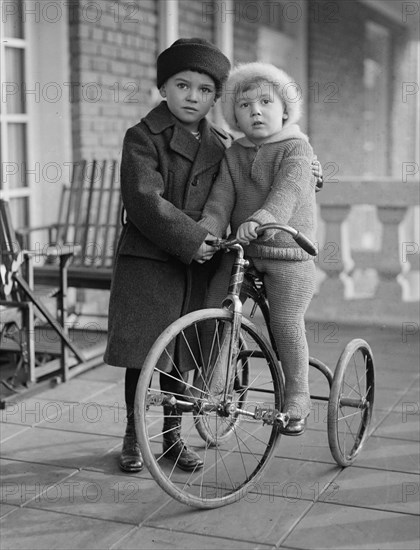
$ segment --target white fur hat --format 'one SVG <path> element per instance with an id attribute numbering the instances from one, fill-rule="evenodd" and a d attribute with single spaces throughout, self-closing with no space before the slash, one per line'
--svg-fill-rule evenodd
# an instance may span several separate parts
<path id="1" fill-rule="evenodd" d="M 301 115 L 302 94 L 300 88 L 293 80 L 293 79 L 282 70 L 271 64 L 256 62 L 241 64 L 233 69 L 226 83 L 224 92 L 221 99 L 222 103 L 222 111 L 225 119 L 228 124 L 233 130 L 238 130 L 234 110 L 235 101 L 238 91 L 246 84 L 262 80 L 271 84 L 279 95 L 285 105 L 288 118 L 284 121 L 284 126 L 292 124 L 297 122 Z"/>

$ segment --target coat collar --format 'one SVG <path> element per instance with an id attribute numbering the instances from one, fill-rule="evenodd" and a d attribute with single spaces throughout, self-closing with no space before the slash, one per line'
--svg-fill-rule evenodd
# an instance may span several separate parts
<path id="1" fill-rule="evenodd" d="M 149 130 L 154 134 L 158 134 L 162 132 L 166 129 L 176 124 L 176 119 L 168 109 L 166 101 L 162 101 L 158 106 L 153 109 L 142 119 L 144 123 L 148 126 Z"/>
<path id="2" fill-rule="evenodd" d="M 201 142 L 198 142 L 191 133 L 184 129 L 177 121 L 176 117 L 169 111 L 166 101 L 162 101 L 158 106 L 151 111 L 143 120 L 153 134 L 157 134 L 161 133 L 168 128 L 175 127 L 170 142 L 170 148 L 174 151 L 190 160 L 193 164 L 192 173 L 195 175 L 204 171 L 221 160 L 225 149 L 230 145 L 230 136 L 224 132 L 215 128 L 204 118 L 200 123 Z"/>

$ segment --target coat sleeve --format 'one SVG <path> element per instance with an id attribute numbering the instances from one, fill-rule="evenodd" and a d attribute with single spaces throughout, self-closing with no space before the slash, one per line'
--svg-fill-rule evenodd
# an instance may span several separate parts
<path id="1" fill-rule="evenodd" d="M 159 158 L 157 150 L 147 133 L 138 126 L 128 130 L 124 139 L 121 168 L 121 192 L 124 206 L 129 219 L 146 238 L 159 248 L 187 264 L 191 263 L 194 255 L 208 233 L 198 223 L 163 197 L 165 189 L 165 182 L 159 170 Z"/>
<path id="2" fill-rule="evenodd" d="M 213 235 L 219 237 L 223 237 L 230 223 L 231 214 L 233 210 L 235 202 L 235 190 L 234 183 L 225 157 L 222 161 L 219 173 L 216 179 L 204 208 L 202 218 L 199 222 L 200 225 Z"/>
<path id="3" fill-rule="evenodd" d="M 311 162 L 313 155 L 311 146 L 305 140 L 294 140 L 294 143 L 290 150 L 286 153 L 281 162 L 280 168 L 275 177 L 270 192 L 261 208 L 252 214 L 247 221 L 255 221 L 261 224 L 271 223 L 288 224 L 290 219 L 310 194 L 314 192 L 314 179 L 311 168 Z"/>

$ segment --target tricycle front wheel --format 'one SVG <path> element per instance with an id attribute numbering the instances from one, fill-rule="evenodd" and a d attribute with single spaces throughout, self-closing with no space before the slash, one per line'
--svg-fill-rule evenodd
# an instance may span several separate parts
<path id="1" fill-rule="evenodd" d="M 233 313 L 223 309 L 208 309 L 190 313 L 171 324 L 155 342 L 144 363 L 137 388 L 135 408 L 136 429 L 145 464 L 160 487 L 179 502 L 198 508 L 214 508 L 235 502 L 246 495 L 248 491 L 255 491 L 256 483 L 274 452 L 276 443 L 280 436 L 279 423 L 281 416 L 283 385 L 281 373 L 276 357 L 261 331 L 245 318 L 241 321 L 240 334 L 232 362 L 223 355 L 232 333 Z M 182 471 L 177 466 L 180 456 L 168 459 L 170 449 L 164 450 L 163 441 L 170 430 L 167 423 L 175 416 L 179 420 L 177 431 L 183 442 L 198 454 L 204 465 L 194 471 Z M 183 394 L 170 394 L 159 387 L 162 370 L 169 363 L 172 375 L 184 371 L 186 366 L 192 366 L 196 374 L 191 382 L 186 382 Z M 218 364 L 217 369 L 213 369 L 213 360 Z M 206 352 L 210 341 L 210 352 Z"/>

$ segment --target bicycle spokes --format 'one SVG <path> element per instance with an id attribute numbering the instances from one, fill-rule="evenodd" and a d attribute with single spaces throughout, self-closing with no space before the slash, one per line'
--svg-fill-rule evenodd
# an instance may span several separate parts
<path id="1" fill-rule="evenodd" d="M 338 464 L 346 466 L 352 463 L 359 452 L 367 436 L 367 430 L 372 413 L 374 394 L 374 374 L 372 353 L 367 343 L 359 339 L 354 339 L 346 346 L 338 362 L 331 389 L 328 411 L 328 434 L 332 453 Z"/>
<path id="2" fill-rule="evenodd" d="M 251 482 L 259 475 L 273 451 L 279 433 L 278 426 L 286 422 L 281 412 L 282 386 L 276 359 L 263 338 L 245 320 L 241 326 L 239 341 L 234 343 L 233 353 L 225 355 L 232 338 L 232 321 L 230 313 L 224 310 L 207 310 L 186 316 L 176 330 L 161 341 L 155 353 L 142 372 L 143 381 L 139 385 L 143 389 L 138 396 L 140 432 L 146 463 L 161 486 L 181 502 L 203 507 L 219 506 L 240 498 Z M 162 450 L 164 414 L 172 405 L 182 417 L 181 435 L 183 443 L 198 453 L 204 466 L 193 472 L 181 472 Z M 184 395 L 171 394 L 160 389 L 161 357 L 166 357 L 174 348 L 177 352 L 172 354 L 172 367 L 182 373 L 186 364 L 196 366 L 185 386 Z M 143 383 L 147 377 L 146 388 Z"/>

